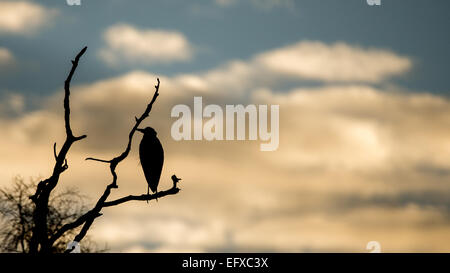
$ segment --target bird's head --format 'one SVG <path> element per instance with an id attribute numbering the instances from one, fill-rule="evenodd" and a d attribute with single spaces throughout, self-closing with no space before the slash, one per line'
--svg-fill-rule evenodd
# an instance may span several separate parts
<path id="1" fill-rule="evenodd" d="M 151 135 L 156 136 L 157 134 L 157 132 L 151 127 L 147 127 L 143 129 L 137 128 L 137 132 L 138 131 L 144 134 L 145 135 L 149 135 L 149 136 Z"/>

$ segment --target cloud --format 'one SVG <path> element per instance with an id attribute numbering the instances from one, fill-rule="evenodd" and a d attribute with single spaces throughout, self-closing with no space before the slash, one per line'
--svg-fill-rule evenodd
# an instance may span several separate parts
<path id="1" fill-rule="evenodd" d="M 220 90 L 228 93 L 241 94 L 251 89 L 263 88 L 286 84 L 298 84 L 305 80 L 312 80 L 326 84 L 345 83 L 358 83 L 373 84 L 387 81 L 392 77 L 405 75 L 412 67 L 413 63 L 410 58 L 396 54 L 388 50 L 380 49 L 366 49 L 343 43 L 329 44 L 313 41 L 301 41 L 288 46 L 262 52 L 246 60 L 233 60 L 202 73 L 196 73 L 192 78 L 197 77 L 196 83 L 203 82 L 202 88 Z"/>
<path id="2" fill-rule="evenodd" d="M 284 159 L 280 164 L 313 167 L 316 161 L 323 166 L 327 161 L 330 168 L 347 168 L 351 169 L 366 168 L 370 169 L 399 167 L 406 165 L 417 167 L 426 162 L 440 168 L 450 169 L 450 158 L 446 154 L 450 149 L 450 143 L 446 139 L 449 133 L 450 124 L 446 118 L 449 101 L 445 98 L 428 94 L 411 94 L 393 91 L 383 91 L 367 86 L 349 85 L 351 86 L 329 86 L 318 88 L 303 88 L 295 89 L 287 93 L 275 93 L 265 90 L 261 90 L 253 95 L 263 101 L 282 105 L 283 112 L 285 116 L 284 125 L 280 121 L 281 127 L 280 135 L 284 135 L 285 142 L 297 144 L 285 146 L 281 150 L 278 158 L 273 158 L 273 162 Z M 437 149 L 444 153 L 434 153 Z M 433 120 L 432 124 L 426 121 Z"/>
<path id="3" fill-rule="evenodd" d="M 249 102 L 280 104 L 280 147 L 276 152 L 263 153 L 250 143 L 174 142 L 168 133 L 172 122 L 169 113 L 171 106 L 178 103 L 190 104 L 195 91 L 184 76 L 161 77 L 161 94 L 147 123 L 156 128 L 166 151 L 166 160 L 160 188 L 170 187 L 169 177 L 173 172 L 183 178 L 181 194 L 158 201 L 157 206 L 143 206 L 138 202 L 107 210 L 91 232 L 94 239 L 107 242 L 113 251 L 347 251 L 364 252 L 368 241 L 379 240 L 384 251 L 448 251 L 447 237 L 449 233 L 448 202 L 443 198 L 435 199 L 437 195 L 447 193 L 448 173 L 429 171 L 434 169 L 449 170 L 450 134 L 448 120 L 450 100 L 435 95 L 406 93 L 376 89 L 365 85 L 331 86 L 307 89 L 297 88 L 289 91 L 255 90 Z M 69 168 L 61 182 L 65 185 L 75 185 L 93 197 L 100 194 L 109 177 L 108 168 L 103 164 L 83 161 L 86 156 L 110 158 L 124 147 L 134 116 L 144 109 L 152 94 L 155 75 L 137 70 L 122 76 L 72 88 L 72 107 L 73 129 L 76 134 L 88 133 L 88 138 L 74 146 L 69 156 Z M 3 117 L 0 126 L 3 133 L 1 153 L 11 155 L 1 162 L 3 179 L 16 172 L 26 175 L 46 174 L 51 170 L 53 140 L 61 144 L 64 134 L 61 107 L 47 107 L 10 120 Z M 120 190 L 113 193 L 112 198 L 145 192 L 146 186 L 137 158 L 137 137 L 130 156 L 118 169 Z M 221 104 L 230 99 L 211 90 L 203 95 L 210 103 Z M 49 105 L 61 103 L 61 94 L 49 99 Z"/>
<path id="4" fill-rule="evenodd" d="M 23 111 L 25 107 L 25 100 L 23 96 L 18 94 L 12 93 L 8 94 L 3 94 L 0 102 L 0 115 L 10 116 L 13 115 L 21 114 Z"/>
<path id="5" fill-rule="evenodd" d="M 152 29 L 139 29 L 133 26 L 126 24 L 117 24 L 110 27 L 104 32 L 103 36 L 106 43 L 106 47 L 100 50 L 99 55 L 104 61 L 111 65 L 116 65 L 123 61 L 131 63 L 151 64 L 158 63 L 166 63 L 184 61 L 189 60 L 193 54 L 193 49 L 190 43 L 182 33 L 175 31 Z"/>
<path id="6" fill-rule="evenodd" d="M 112 252 L 141 251 L 192 251 L 196 252 L 213 251 L 279 251 L 312 252 L 335 251 L 366 252 L 366 243 L 375 240 L 381 243 L 382 251 L 413 252 L 422 251 L 449 252 L 450 223 L 447 181 L 450 177 L 450 100 L 442 96 L 376 88 L 365 83 L 329 83 L 313 88 L 297 87 L 279 90 L 274 88 L 286 75 L 271 74 L 259 61 L 259 56 L 246 61 L 236 60 L 204 72 L 169 76 L 159 75 L 161 82 L 160 94 L 148 120 L 142 126 L 153 126 L 165 148 L 165 160 L 160 189 L 171 187 L 170 175 L 175 173 L 182 178 L 180 193 L 146 205 L 137 201 L 105 210 L 90 232 L 95 241 L 107 242 Z M 87 138 L 74 144 L 68 156 L 69 169 L 62 175 L 59 187 L 75 186 L 93 198 L 99 197 L 111 179 L 108 167 L 104 164 L 83 160 L 88 156 L 109 159 L 123 151 L 135 116 L 142 112 L 153 94 L 156 75 L 143 71 L 133 71 L 122 75 L 82 85 L 73 83 L 71 97 L 72 128 L 76 135 L 87 134 Z M 240 142 L 174 141 L 169 134 L 173 120 L 169 112 L 175 104 L 192 105 L 194 95 L 201 95 L 205 104 L 280 104 L 280 146 L 276 152 L 259 152 L 259 142 Z M 41 108 L 31 112 L 0 116 L 0 153 L 9 156 L 0 158 L 0 180 L 3 186 L 18 173 L 24 176 L 49 176 L 54 161 L 52 147 L 54 141 L 59 148 L 64 139 L 62 91 L 46 99 Z M 112 192 L 111 199 L 146 192 L 147 186 L 139 164 L 137 149 L 141 138 L 135 137 L 130 155 L 118 168 L 119 189 Z"/>
<path id="7" fill-rule="evenodd" d="M 337 43 L 329 45 L 318 42 L 309 42 L 299 42 L 295 44 L 263 53 L 256 57 L 255 61 L 270 72 L 289 77 L 323 81 L 342 82 L 368 82 L 372 83 L 382 81 L 392 76 L 402 75 L 410 69 L 412 65 L 412 61 L 406 57 L 397 55 L 387 50 L 373 49 L 365 49 L 353 46 L 343 43 Z"/>
<path id="8" fill-rule="evenodd" d="M 10 65 L 14 63 L 15 63 L 15 59 L 12 53 L 6 48 L 0 47 L 0 68 L 3 67 Z"/>
<path id="9" fill-rule="evenodd" d="M 32 2 L 20 1 L 4 1 L 0 3 L 0 33 L 25 34 L 30 34 L 47 24 L 57 13 L 57 10 L 46 8 L 38 4 Z"/>

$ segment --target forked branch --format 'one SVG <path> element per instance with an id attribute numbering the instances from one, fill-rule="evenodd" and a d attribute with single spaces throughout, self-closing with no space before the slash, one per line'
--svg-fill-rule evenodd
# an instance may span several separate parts
<path id="1" fill-rule="evenodd" d="M 39 182 L 35 194 L 29 197 L 35 204 L 35 208 L 33 214 L 33 230 L 32 237 L 30 241 L 30 252 L 33 253 L 38 252 L 39 244 L 41 247 L 41 252 L 46 252 L 50 251 L 52 245 L 48 239 L 47 230 L 47 220 L 49 196 L 58 183 L 61 173 L 65 171 L 68 167 L 66 156 L 70 148 L 74 142 L 84 139 L 86 135 L 75 137 L 73 134 L 70 124 L 70 84 L 81 57 L 86 51 L 88 47 L 84 47 L 76 56 L 74 60 L 72 60 L 72 66 L 68 76 L 65 81 L 64 86 L 65 93 L 64 98 L 64 116 L 66 135 L 65 141 L 59 153 L 56 153 L 56 144 L 55 142 L 54 147 L 55 166 L 54 164 L 52 175 L 48 178 Z"/>

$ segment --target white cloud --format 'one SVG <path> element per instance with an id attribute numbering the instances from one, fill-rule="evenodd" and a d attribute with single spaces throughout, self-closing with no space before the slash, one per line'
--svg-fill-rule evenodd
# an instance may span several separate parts
<path id="1" fill-rule="evenodd" d="M 139 29 L 133 26 L 126 24 L 118 24 L 108 28 L 104 33 L 103 36 L 106 43 L 106 47 L 100 50 L 99 54 L 102 59 L 109 64 L 116 65 L 122 61 L 134 63 L 142 63 L 146 64 L 161 63 L 166 63 L 189 60 L 192 57 L 193 49 L 189 42 L 182 33 L 175 31 L 152 29 Z"/>
<path id="2" fill-rule="evenodd" d="M 407 57 L 399 56 L 387 50 L 373 49 L 365 49 L 353 46 L 343 43 L 337 43 L 329 45 L 319 42 L 308 42 L 298 42 L 298 43 L 263 53 L 256 57 L 256 62 L 269 71 L 281 75 L 306 79 L 325 81 L 348 82 L 354 81 L 361 82 L 378 82 L 393 76 L 401 75 L 408 71 L 412 66 L 412 62 Z"/>
<path id="3" fill-rule="evenodd" d="M 218 90 L 222 93 L 241 94 L 251 89 L 275 86 L 280 83 L 291 82 L 298 83 L 305 79 L 328 83 L 377 83 L 385 81 L 391 77 L 404 75 L 414 64 L 408 57 L 401 56 L 387 50 L 379 49 L 365 49 L 342 43 L 331 44 L 309 41 L 302 41 L 292 45 L 263 52 L 252 57 L 248 60 L 232 60 L 220 66 L 201 73 L 197 73 L 198 82 L 202 81 L 204 89 L 213 89 Z"/>
<path id="4" fill-rule="evenodd" d="M 0 33 L 29 34 L 47 24 L 58 12 L 54 9 L 49 9 L 33 2 L 19 1 L 5 1 L 0 3 Z"/>

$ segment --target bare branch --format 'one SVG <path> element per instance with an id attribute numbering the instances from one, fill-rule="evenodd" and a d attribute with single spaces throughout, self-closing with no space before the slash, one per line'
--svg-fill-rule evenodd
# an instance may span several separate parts
<path id="1" fill-rule="evenodd" d="M 136 130 L 144 119 L 148 117 L 154 103 L 159 95 L 159 91 L 160 81 L 158 77 L 157 80 L 157 85 L 155 85 L 155 92 L 150 103 L 148 105 L 146 109 L 142 115 L 137 119 L 135 124 L 129 134 L 129 140 L 127 146 L 125 150 L 122 154 L 115 158 L 111 160 L 111 170 L 113 177 L 117 176 L 115 174 L 115 168 L 118 164 L 119 163 L 127 157 L 131 149 L 132 139 Z M 117 179 L 113 180 L 113 184 L 116 185 L 116 180 Z"/>
<path id="2" fill-rule="evenodd" d="M 78 137 L 74 137 L 70 124 L 70 103 L 69 99 L 70 95 L 70 83 L 81 57 L 86 51 L 88 47 L 84 47 L 76 56 L 72 63 L 72 67 L 65 81 L 64 86 L 65 93 L 64 100 L 64 115 L 66 134 L 66 139 L 59 153 L 56 156 L 56 142 L 54 145 L 54 154 L 56 161 L 54 166 L 52 175 L 39 183 L 34 195 L 30 197 L 36 205 L 33 215 L 33 219 L 34 225 L 32 238 L 30 244 L 30 252 L 34 253 L 38 251 L 38 246 L 41 245 L 41 251 L 46 252 L 50 251 L 51 244 L 50 246 L 47 234 L 47 220 L 49 196 L 58 183 L 60 174 L 68 168 L 66 157 L 70 148 L 73 143 L 86 137 L 86 134 Z"/>
<path id="3" fill-rule="evenodd" d="M 83 139 L 87 137 L 87 135 L 80 135 L 82 136 L 74 137 L 74 141 L 78 141 Z"/>
<path id="4" fill-rule="evenodd" d="M 168 195 L 172 195 L 177 194 L 180 190 L 177 186 L 177 181 L 176 177 L 172 176 L 173 183 L 173 187 L 168 190 L 158 192 L 154 194 L 144 194 L 137 196 L 131 195 L 117 199 L 117 200 L 106 202 L 103 205 L 103 207 L 108 207 L 117 205 L 130 201 L 149 201 L 151 200 L 160 198 Z"/>
<path id="5" fill-rule="evenodd" d="M 110 168 L 113 179 L 112 184 L 114 188 L 117 188 L 117 175 L 115 171 L 117 165 L 123 160 L 127 157 L 130 151 L 133 137 L 136 130 L 144 119 L 148 117 L 154 103 L 159 95 L 160 80 L 157 77 L 157 85 L 155 85 L 155 92 L 152 99 L 143 113 L 139 118 L 135 117 L 135 124 L 131 130 L 129 136 L 128 143 L 125 150 L 118 156 L 110 160 L 104 160 L 90 157 L 85 160 L 92 160 L 111 164 L 110 165 Z"/>
<path id="6" fill-rule="evenodd" d="M 128 139 L 128 143 L 124 151 L 118 156 L 110 160 L 97 159 L 92 157 L 86 158 L 86 160 L 92 160 L 110 164 L 110 170 L 113 178 L 111 183 L 107 185 L 103 194 L 99 199 L 93 209 L 78 219 L 74 224 L 65 228 L 77 227 L 79 223 L 84 221 L 84 225 L 78 234 L 74 239 L 74 241 L 80 242 L 84 237 L 91 226 L 96 217 L 101 214 L 102 208 L 116 205 L 133 200 L 150 200 L 178 193 L 180 189 L 176 188 L 176 183 L 180 180 L 175 175 L 171 176 L 174 183 L 171 189 L 154 194 L 153 195 L 129 196 L 110 202 L 106 202 L 106 200 L 109 196 L 112 188 L 118 188 L 116 168 L 118 164 L 128 156 L 131 149 L 132 140 L 135 132 L 143 120 L 148 117 L 153 105 L 159 94 L 160 81 L 157 77 L 157 85 L 155 85 L 155 92 L 150 102 L 143 113 L 139 118 L 135 117 L 135 124 L 130 131 Z"/>
<path id="7" fill-rule="evenodd" d="M 70 61 L 72 62 L 72 67 L 67 78 L 66 78 L 64 86 L 65 92 L 64 105 L 65 113 L 64 117 L 65 119 L 66 135 L 70 138 L 74 138 L 71 128 L 70 123 L 70 107 L 69 103 L 70 91 L 70 86 L 71 80 L 78 65 L 79 60 L 84 53 L 86 52 L 87 48 L 88 47 L 84 47 L 77 55 L 74 60 Z"/>
<path id="8" fill-rule="evenodd" d="M 102 215 L 100 214 L 94 215 L 90 215 L 93 213 L 90 211 L 86 213 L 78 218 L 78 219 L 71 223 L 63 225 L 50 239 L 50 243 L 52 244 L 57 240 L 66 232 L 72 229 L 74 229 L 80 226 L 85 223 L 88 219 L 89 217 L 93 217 L 96 218 Z"/>
<path id="9" fill-rule="evenodd" d="M 100 161 L 99 162 L 107 163 L 111 163 L 111 160 L 106 160 L 100 159 L 89 157 L 84 160 Z"/>
<path id="10" fill-rule="evenodd" d="M 53 146 L 53 149 L 55 160 L 57 160 L 56 143 L 56 141 Z"/>

